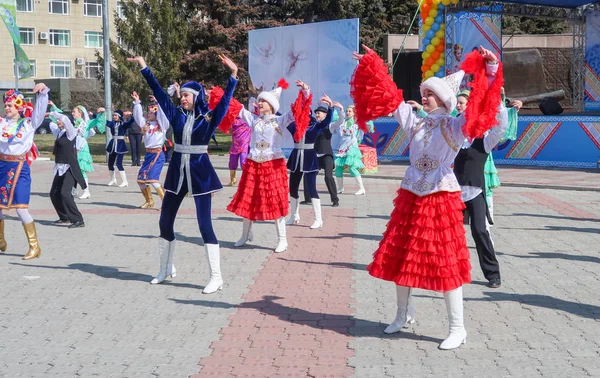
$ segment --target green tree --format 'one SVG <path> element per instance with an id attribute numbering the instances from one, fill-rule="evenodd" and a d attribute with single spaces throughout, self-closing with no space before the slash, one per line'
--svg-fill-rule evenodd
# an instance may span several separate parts
<path id="1" fill-rule="evenodd" d="M 569 27 L 567 23 L 568 22 L 549 19 L 542 19 L 522 17 L 506 16 L 502 17 L 503 34 L 507 35 L 518 34 L 561 34 L 569 31 Z"/>

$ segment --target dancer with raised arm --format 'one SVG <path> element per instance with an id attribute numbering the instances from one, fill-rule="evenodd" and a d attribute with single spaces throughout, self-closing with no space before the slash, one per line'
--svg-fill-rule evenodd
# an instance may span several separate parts
<path id="1" fill-rule="evenodd" d="M 263 91 L 258 96 L 257 102 L 260 115 L 255 114 L 244 108 L 240 111 L 239 117 L 252 128 L 252 132 L 250 144 L 250 152 L 244 166 L 238 189 L 227 209 L 243 218 L 243 228 L 241 237 L 234 246 L 242 246 L 248 241 L 253 241 L 252 227 L 253 221 L 268 220 L 275 220 L 278 242 L 274 252 L 279 253 L 284 252 L 288 246 L 286 232 L 285 217 L 289 211 L 288 195 L 289 191 L 287 170 L 282 147 L 284 130 L 295 120 L 299 124 L 298 128 L 306 129 L 308 125 L 309 109 L 312 99 L 309 88 L 304 82 L 297 80 L 296 85 L 301 88 L 299 95 L 291 110 L 280 116 L 276 115 L 280 107 L 279 101 L 282 90 L 288 88 L 288 83 L 283 79 L 278 82 L 278 87 L 270 91 Z"/>
<path id="2" fill-rule="evenodd" d="M 27 260 L 39 257 L 41 253 L 34 221 L 28 210 L 31 190 L 31 178 L 28 157 L 37 153 L 33 141 L 36 130 L 43 122 L 48 104 L 48 95 L 49 89 L 44 83 L 39 83 L 34 86 L 32 93 L 37 94 L 35 107 L 30 103 L 26 102 L 23 95 L 19 91 L 11 90 L 5 93 L 3 98 L 5 117 L 0 117 L 0 252 L 4 252 L 8 249 L 4 231 L 4 216 L 3 211 L 15 208 L 28 240 L 29 248 L 23 259 Z"/>
<path id="3" fill-rule="evenodd" d="M 160 175 L 165 162 L 165 156 L 162 149 L 165 139 L 165 134 L 169 127 L 169 122 L 165 115 L 157 104 L 153 103 L 148 106 L 148 110 L 144 118 L 141 102 L 138 94 L 134 91 L 131 96 L 134 100 L 133 115 L 135 121 L 141 128 L 146 152 L 143 164 L 139 171 L 137 181 L 141 191 L 145 199 L 145 203 L 140 208 L 154 208 L 154 201 L 152 195 L 152 188 L 153 186 L 162 202 L 165 193 L 160 183 Z"/>
<path id="4" fill-rule="evenodd" d="M 166 192 L 163 201 L 159 223 L 160 231 L 159 244 L 160 266 L 159 274 L 152 280 L 153 284 L 161 283 L 169 276 L 174 277 L 176 272 L 173 262 L 175 244 L 174 223 L 180 206 L 188 191 L 192 196 L 196 206 L 196 214 L 210 268 L 210 280 L 202 292 L 208 294 L 213 293 L 222 288 L 223 282 L 220 266 L 220 248 L 212 225 L 211 214 L 211 193 L 221 190 L 222 186 L 207 154 L 208 144 L 216 128 L 226 115 L 237 83 L 238 66 L 225 56 L 220 56 L 220 61 L 232 71 L 223 95 L 214 110 L 210 111 L 204 97 L 204 88 L 200 83 L 192 81 L 181 85 L 181 107 L 176 107 L 147 66 L 144 59 L 138 56 L 127 60 L 138 63 L 141 68 L 141 73 L 148 83 L 160 107 L 174 132 L 175 150 L 167 172 L 165 183 Z"/>
<path id="5" fill-rule="evenodd" d="M 96 133 L 93 127 L 91 127 L 89 115 L 85 107 L 78 105 L 72 111 L 72 115 L 75 123 L 74 127 L 77 132 L 76 145 L 77 155 L 77 159 L 81 173 L 85 181 L 87 187 L 83 191 L 82 195 L 77 198 L 81 199 L 87 199 L 91 197 L 89 189 L 89 183 L 87 173 L 94 171 L 92 157 L 87 140 L 95 135 Z"/>
<path id="6" fill-rule="evenodd" d="M 423 118 L 413 112 L 411 105 L 404 102 L 402 94 L 389 76 L 387 66 L 373 51 L 365 47 L 366 55 L 354 54 L 359 63 L 351 82 L 351 92 L 356 108 L 357 124 L 366 130 L 365 122 L 392 112 L 401 127 L 410 137 L 410 165 L 401 184 L 387 228 L 371 263 L 367 269 L 372 276 L 394 282 L 396 286 L 398 308 L 395 320 L 385 330 L 386 334 L 397 332 L 414 321 L 415 314 L 411 299 L 412 287 L 443 292 L 450 324 L 448 337 L 440 344 L 439 349 L 455 349 L 466 341 L 467 334 L 464 326 L 462 285 L 471 281 L 469 254 L 467 246 L 462 212 L 465 206 L 461 199 L 460 187 L 452 170 L 452 164 L 465 138 L 476 138 L 498 123 L 496 119 L 500 103 L 500 89 L 503 84 L 501 65 L 494 54 L 482 47 L 479 52 L 470 53 L 462 67 L 466 72 L 473 75 L 471 103 L 465 116 L 454 118 L 448 114 L 456 107 L 456 95 L 465 72 L 461 71 L 442 79 L 433 76 L 421 84 L 422 103 L 428 116 Z"/>
<path id="7" fill-rule="evenodd" d="M 106 148 L 106 152 L 109 153 L 108 163 L 108 167 L 111 179 L 107 186 L 113 186 L 117 185 L 117 181 L 115 173 L 115 163 L 122 181 L 117 187 L 127 187 L 128 183 L 125 171 L 123 165 L 123 160 L 125 155 L 128 151 L 125 141 L 125 136 L 129 128 L 133 125 L 134 121 L 133 117 L 125 121 L 123 111 L 117 109 L 113 114 L 113 121 L 106 121 L 106 127 L 110 129 L 112 137 Z M 100 107 L 98 111 L 104 113 L 105 109 Z"/>

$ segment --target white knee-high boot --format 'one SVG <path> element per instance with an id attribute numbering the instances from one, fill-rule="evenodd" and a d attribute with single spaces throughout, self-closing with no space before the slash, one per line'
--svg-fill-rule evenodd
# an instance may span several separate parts
<path id="1" fill-rule="evenodd" d="M 205 244 L 205 248 L 210 268 L 210 281 L 205 287 L 203 291 L 204 294 L 210 294 L 222 289 L 223 283 L 220 266 L 220 248 L 218 244 Z"/>
<path id="2" fill-rule="evenodd" d="M 253 222 L 249 219 L 243 218 L 243 230 L 241 238 L 233 245 L 236 247 L 240 247 L 244 245 L 249 241 L 253 241 L 253 234 L 251 230 Z"/>
<path id="3" fill-rule="evenodd" d="M 299 207 L 300 203 L 298 198 L 293 198 L 293 196 L 290 200 L 290 215 L 286 223 L 286 224 L 290 225 L 293 224 L 297 224 L 300 222 Z"/>
<path id="4" fill-rule="evenodd" d="M 158 284 L 164 281 L 169 276 L 173 278 L 176 276 L 176 270 L 173 264 L 173 257 L 175 244 L 175 240 L 170 242 L 163 238 L 159 238 L 159 259 L 160 267 L 158 275 L 151 281 L 151 284 Z"/>
<path id="5" fill-rule="evenodd" d="M 359 175 L 354 177 L 356 181 L 359 188 L 359 190 L 354 194 L 357 195 L 362 195 L 366 194 L 366 192 L 363 184 L 362 177 Z"/>
<path id="6" fill-rule="evenodd" d="M 344 192 L 344 183 L 343 176 L 341 177 L 336 177 L 337 185 L 337 193 L 339 194 L 343 194 Z"/>
<path id="7" fill-rule="evenodd" d="M 89 178 L 85 177 L 86 189 L 85 188 L 81 196 L 77 197 L 80 199 L 88 199 L 91 197 L 89 189 L 89 184 L 88 179 Z"/>
<path id="8" fill-rule="evenodd" d="M 312 201 L 313 208 L 314 212 L 314 223 L 309 227 L 312 229 L 322 228 L 323 226 L 322 214 L 321 209 L 321 203 L 320 199 L 313 198 Z"/>
<path id="9" fill-rule="evenodd" d="M 467 333 L 464 326 L 463 309 L 463 295 L 462 286 L 458 288 L 444 293 L 444 297 L 447 309 L 449 322 L 449 336 L 440 344 L 439 349 L 446 350 L 455 349 L 466 343 Z"/>
<path id="10" fill-rule="evenodd" d="M 115 171 L 109 171 L 110 179 L 108 186 L 113 186 L 117 185 L 116 176 Z"/>
<path id="11" fill-rule="evenodd" d="M 415 322 L 415 311 L 412 302 L 412 288 L 396 285 L 397 299 L 397 314 L 394 320 L 383 332 L 389 334 L 398 332 L 402 329 Z"/>
<path id="12" fill-rule="evenodd" d="M 122 187 L 127 187 L 128 185 L 127 176 L 126 178 L 126 173 L 123 169 L 123 171 L 119 171 L 122 181 L 123 182 L 119 185 L 117 186 Z"/>
<path id="13" fill-rule="evenodd" d="M 278 238 L 278 244 L 275 250 L 274 251 L 275 253 L 279 253 L 283 252 L 287 250 L 288 244 L 286 234 L 286 225 L 285 218 L 281 217 L 277 219 L 276 218 L 275 222 Z"/>

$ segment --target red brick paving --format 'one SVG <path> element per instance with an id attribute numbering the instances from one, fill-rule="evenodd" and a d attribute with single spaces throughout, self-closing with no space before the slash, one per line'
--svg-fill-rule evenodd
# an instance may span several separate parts
<path id="1" fill-rule="evenodd" d="M 282 254 L 272 254 L 257 276 L 236 312 L 230 316 L 230 326 L 221 330 L 221 338 L 211 344 L 214 353 L 198 362 L 202 367 L 196 377 L 346 377 L 353 374 L 354 370 L 348 366 L 348 359 L 355 354 L 347 345 L 351 339 L 349 328 L 353 326 L 351 303 L 352 269 L 333 269 L 327 264 L 331 261 L 352 261 L 352 238 L 339 236 L 354 233 L 354 222 L 340 221 L 343 217 L 352 216 L 354 211 L 346 209 L 333 209 L 324 205 L 323 212 L 325 227 L 319 230 L 311 230 L 307 227 L 312 223 L 312 211 L 308 208 L 301 208 L 302 225 L 288 227 L 289 250 Z M 323 239 L 329 240 L 334 237 L 340 238 L 334 242 L 335 248 L 323 248 Z"/>

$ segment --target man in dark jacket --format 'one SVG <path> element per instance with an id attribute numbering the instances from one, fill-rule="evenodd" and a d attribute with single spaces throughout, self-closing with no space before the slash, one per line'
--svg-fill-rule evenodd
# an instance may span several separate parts
<path id="1" fill-rule="evenodd" d="M 332 134 L 328 127 L 321 131 L 316 139 L 314 148 L 318 158 L 319 167 L 324 171 L 325 177 L 325 181 L 331 200 L 333 208 L 339 206 L 339 199 L 337 195 L 337 188 L 333 173 L 335 165 L 331 143 Z M 328 109 L 320 105 L 315 111 L 315 117 L 320 123 L 327 115 Z M 305 190 L 305 201 L 307 200 Z"/>

